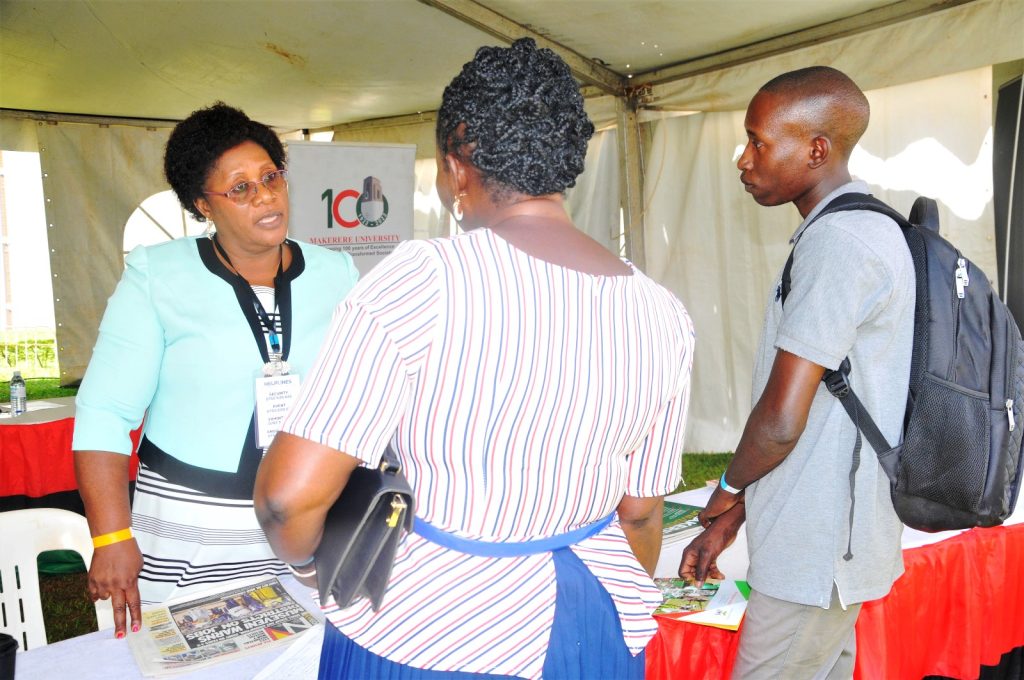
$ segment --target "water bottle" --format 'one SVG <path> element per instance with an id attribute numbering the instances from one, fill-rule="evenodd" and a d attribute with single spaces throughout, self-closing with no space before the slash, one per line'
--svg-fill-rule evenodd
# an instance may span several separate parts
<path id="1" fill-rule="evenodd" d="M 10 381 L 10 393 L 11 413 L 12 417 L 19 416 L 25 413 L 27 409 L 27 404 L 26 385 L 19 371 L 14 371 L 13 375 Z"/>

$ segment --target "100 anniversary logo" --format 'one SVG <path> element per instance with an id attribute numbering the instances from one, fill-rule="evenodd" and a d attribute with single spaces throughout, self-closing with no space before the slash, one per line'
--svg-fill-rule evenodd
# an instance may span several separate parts
<path id="1" fill-rule="evenodd" d="M 384 223 L 388 216 L 388 202 L 379 179 L 371 175 L 363 179 L 363 189 L 362 193 L 354 189 L 345 189 L 335 194 L 332 189 L 326 189 L 321 196 L 321 200 L 326 201 L 327 215 L 327 229 L 331 228 L 336 224 L 346 228 L 353 228 L 361 225 L 370 228 L 378 227 Z M 355 199 L 355 220 L 346 219 L 342 216 L 341 203 L 348 199 Z"/>

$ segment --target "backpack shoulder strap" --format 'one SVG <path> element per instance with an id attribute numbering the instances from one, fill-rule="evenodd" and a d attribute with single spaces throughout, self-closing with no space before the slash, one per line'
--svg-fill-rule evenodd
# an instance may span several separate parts
<path id="1" fill-rule="evenodd" d="M 822 380 L 826 385 L 831 394 L 839 400 L 858 429 L 858 438 L 861 431 L 877 453 L 881 454 L 891 448 L 873 420 L 849 384 L 847 378 L 851 369 L 849 359 L 845 358 L 838 370 L 826 370 Z M 820 213 L 808 224 L 808 228 L 816 221 L 825 215 L 843 211 L 864 210 L 875 212 L 885 215 L 895 222 L 904 230 L 913 229 L 911 223 L 895 210 L 880 200 L 868 194 L 853 192 L 843 194 L 830 201 Z M 783 306 L 791 288 L 791 272 L 795 250 L 794 246 L 784 266 L 781 285 L 781 299 Z"/>
<path id="2" fill-rule="evenodd" d="M 862 210 L 875 212 L 885 215 L 894 221 L 902 228 L 912 228 L 910 221 L 890 206 L 879 199 L 869 194 L 853 192 L 840 195 L 834 199 L 814 218 L 813 222 L 828 214 L 845 211 Z"/>
<path id="3" fill-rule="evenodd" d="M 892 448 L 848 382 L 848 376 L 851 369 L 849 358 L 845 358 L 838 370 L 826 370 L 822 378 L 829 392 L 838 399 L 846 412 L 857 428 L 865 437 L 879 456 Z M 896 483 L 895 470 L 883 465 L 883 469 L 892 482 Z"/>
<path id="4" fill-rule="evenodd" d="M 863 210 L 875 212 L 885 215 L 897 223 L 904 230 L 912 229 L 913 227 L 909 221 L 898 212 L 872 195 L 856 192 L 842 194 L 831 201 L 810 222 L 805 229 L 808 228 L 825 215 L 847 211 Z M 783 307 L 791 289 L 791 272 L 795 250 L 795 244 L 784 266 L 781 284 L 781 299 Z"/>

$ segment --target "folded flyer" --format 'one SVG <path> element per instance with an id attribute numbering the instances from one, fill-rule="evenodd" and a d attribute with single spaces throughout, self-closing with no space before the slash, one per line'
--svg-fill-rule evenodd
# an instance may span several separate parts
<path id="1" fill-rule="evenodd" d="M 745 581 L 721 580 L 708 579 L 700 588 L 689 582 L 681 579 L 667 579 L 654 579 L 663 593 L 663 603 L 653 614 L 688 622 L 736 631 L 744 615 L 750 591 L 749 585 Z"/>

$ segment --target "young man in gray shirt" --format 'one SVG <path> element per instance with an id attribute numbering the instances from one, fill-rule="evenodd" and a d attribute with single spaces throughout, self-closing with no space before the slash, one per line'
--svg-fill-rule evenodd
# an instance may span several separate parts
<path id="1" fill-rule="evenodd" d="M 847 356 L 853 368 L 848 379 L 888 441 L 900 441 L 909 378 L 915 296 L 913 264 L 898 225 L 880 214 L 863 211 L 834 213 L 813 221 L 829 202 L 843 193 L 869 191 L 865 183 L 852 181 L 848 168 L 849 155 L 868 124 L 869 105 L 862 91 L 845 74 L 828 67 L 812 67 L 780 75 L 762 87 L 749 104 L 745 120 L 748 142 L 738 162 L 742 184 L 760 205 L 771 206 L 793 202 L 804 219 L 791 240 L 795 247 L 791 289 L 782 307 L 781 273 L 771 291 L 754 372 L 753 407 L 732 461 L 700 518 L 706 529 L 684 551 L 679 574 L 698 581 L 720 576 L 715 561 L 746 519 L 750 563 L 748 578 L 752 591 L 733 674 L 737 678 L 850 678 L 854 670 L 855 624 L 862 602 L 883 597 L 903 570 L 900 540 L 902 527 L 890 501 L 889 482 L 865 440 L 860 464 L 854 471 L 853 454 L 857 430 L 840 403 L 821 382 L 825 369 L 836 370 Z"/>

